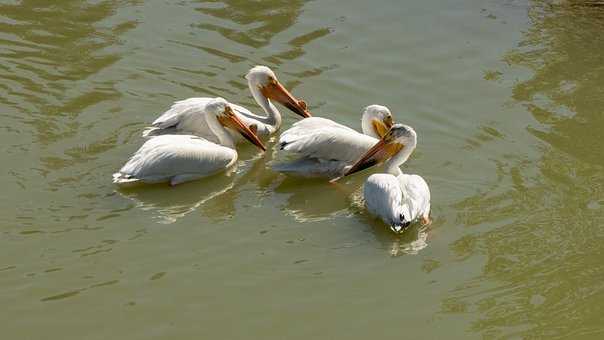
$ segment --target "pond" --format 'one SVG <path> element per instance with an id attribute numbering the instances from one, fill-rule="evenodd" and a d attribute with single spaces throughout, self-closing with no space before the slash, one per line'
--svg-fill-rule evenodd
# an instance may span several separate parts
<path id="1" fill-rule="evenodd" d="M 132 339 L 165 338 L 192 339 L 425 338 L 542 337 L 596 338 L 603 336 L 604 278 L 604 149 L 602 145 L 604 122 L 604 9 L 595 2 L 551 1 L 284 1 L 57 1 L 51 6 L 28 0 L 0 3 L 0 98 L 3 196 L 0 200 L 0 296 L 3 339 Z M 230 176 L 220 175 L 174 187 L 155 185 L 133 190 L 117 190 L 110 177 L 143 142 L 141 131 L 176 100 L 198 96 L 221 96 L 259 112 L 242 76 L 257 63 L 269 66 L 295 95 L 306 100 L 312 113 L 360 129 L 361 108 L 374 103 L 389 106 L 396 120 L 415 127 L 419 146 L 403 170 L 424 176 L 432 191 L 432 224 L 427 228 L 415 226 L 397 236 L 365 211 L 360 198 L 365 172 L 333 186 L 324 181 L 288 178 L 271 170 L 276 140 L 269 141 L 264 155 L 250 145 L 241 148 L 239 165 Z M 282 108 L 285 129 L 300 118 Z"/>

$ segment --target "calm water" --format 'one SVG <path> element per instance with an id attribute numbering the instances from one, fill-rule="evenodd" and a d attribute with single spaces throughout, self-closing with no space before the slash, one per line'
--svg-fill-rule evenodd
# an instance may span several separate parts
<path id="1" fill-rule="evenodd" d="M 510 1 L 306 1 L 296 0 L 240 1 L 59 1 L 53 2 L 0 0 L 0 134 L 3 194 L 0 199 L 0 337 L 4 339 L 164 339 L 455 338 L 604 338 L 604 147 L 604 8 L 582 2 Z M 362 174 L 332 187 L 321 181 L 289 180 L 269 170 L 274 153 L 258 154 L 252 146 L 241 149 L 239 168 L 229 177 L 223 175 L 173 188 L 155 186 L 133 191 L 116 191 L 110 177 L 141 144 L 140 131 L 173 101 L 193 96 L 221 96 L 256 109 L 242 76 L 254 64 L 269 64 L 294 93 L 309 102 L 313 113 L 359 128 L 360 108 L 375 102 L 389 106 L 399 120 L 417 128 L 420 146 L 405 169 L 423 175 L 432 187 L 433 224 L 429 229 L 413 228 L 398 237 L 365 213 L 359 202 Z M 283 111 L 285 128 L 298 119 L 293 114 Z"/>

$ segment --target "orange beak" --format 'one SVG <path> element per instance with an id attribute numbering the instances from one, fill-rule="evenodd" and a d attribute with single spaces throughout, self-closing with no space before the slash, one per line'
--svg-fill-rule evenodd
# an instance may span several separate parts
<path id="1" fill-rule="evenodd" d="M 387 116 L 384 120 L 374 119 L 371 122 L 375 132 L 376 132 L 379 137 L 382 137 L 389 131 L 393 124 L 393 121 L 391 116 Z"/>
<path id="2" fill-rule="evenodd" d="M 346 172 L 343 176 L 347 176 L 356 172 L 361 171 L 368 168 L 381 163 L 385 160 L 391 157 L 402 149 L 405 145 L 398 143 L 393 143 L 392 141 L 388 141 L 386 138 L 382 138 L 369 150 L 349 169 Z"/>
<path id="3" fill-rule="evenodd" d="M 224 115 L 218 117 L 219 122 L 224 126 L 231 128 L 237 131 L 246 139 L 264 151 L 266 151 L 266 147 L 264 146 L 262 142 L 257 135 L 238 118 L 230 106 L 227 106 L 224 112 Z"/>
<path id="4" fill-rule="evenodd" d="M 301 100 L 296 99 L 280 82 L 275 79 L 271 79 L 270 83 L 260 88 L 261 92 L 266 98 L 274 100 L 278 102 L 289 109 L 293 112 L 305 118 L 312 116 L 310 112 L 307 110 L 307 106 L 305 102 Z"/>

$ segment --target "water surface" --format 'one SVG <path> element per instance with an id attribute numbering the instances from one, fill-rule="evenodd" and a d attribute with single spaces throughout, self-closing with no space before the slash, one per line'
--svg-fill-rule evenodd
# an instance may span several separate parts
<path id="1" fill-rule="evenodd" d="M 602 338 L 604 307 L 603 259 L 604 153 L 601 143 L 604 124 L 604 7 L 588 2 L 508 1 L 405 2 L 395 1 L 184 1 L 171 3 L 134 1 L 57 1 L 53 5 L 25 0 L 0 2 L 0 140 L 4 167 L 0 205 L 0 289 L 2 337 L 8 339 L 289 338 L 540 338 Z M 257 110 L 242 75 L 255 64 L 269 65 L 296 95 L 307 100 L 313 113 L 359 128 L 361 108 L 374 102 L 389 106 L 399 120 L 416 127 L 420 146 L 403 170 L 421 174 L 431 186 L 434 223 L 428 228 L 413 227 L 398 237 L 365 212 L 358 198 L 364 175 L 347 179 L 337 186 L 286 178 L 269 170 L 274 153 L 258 154 L 251 145 L 241 149 L 239 167 L 229 176 L 220 175 L 174 188 L 156 186 L 121 192 L 111 184 L 111 175 L 141 144 L 140 131 L 175 100 L 195 96 L 220 96 Z M 298 118 L 283 110 L 285 128 Z"/>

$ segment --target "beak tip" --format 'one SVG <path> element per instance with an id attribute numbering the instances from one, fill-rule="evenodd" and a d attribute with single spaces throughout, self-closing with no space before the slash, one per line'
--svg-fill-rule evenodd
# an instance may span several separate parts
<path id="1" fill-rule="evenodd" d="M 340 175 L 342 176 L 338 176 L 330 180 L 329 179 L 329 183 L 334 183 L 341 179 L 341 178 L 345 176 L 346 175 Z"/>
<path id="2" fill-rule="evenodd" d="M 266 147 L 263 142 L 259 139 L 254 139 L 256 140 L 252 143 L 254 144 L 264 152 L 268 151 L 267 150 Z"/>
<path id="3" fill-rule="evenodd" d="M 266 147 L 262 141 L 260 139 L 256 138 L 251 138 L 250 141 L 264 152 L 268 151 L 267 150 Z"/>

